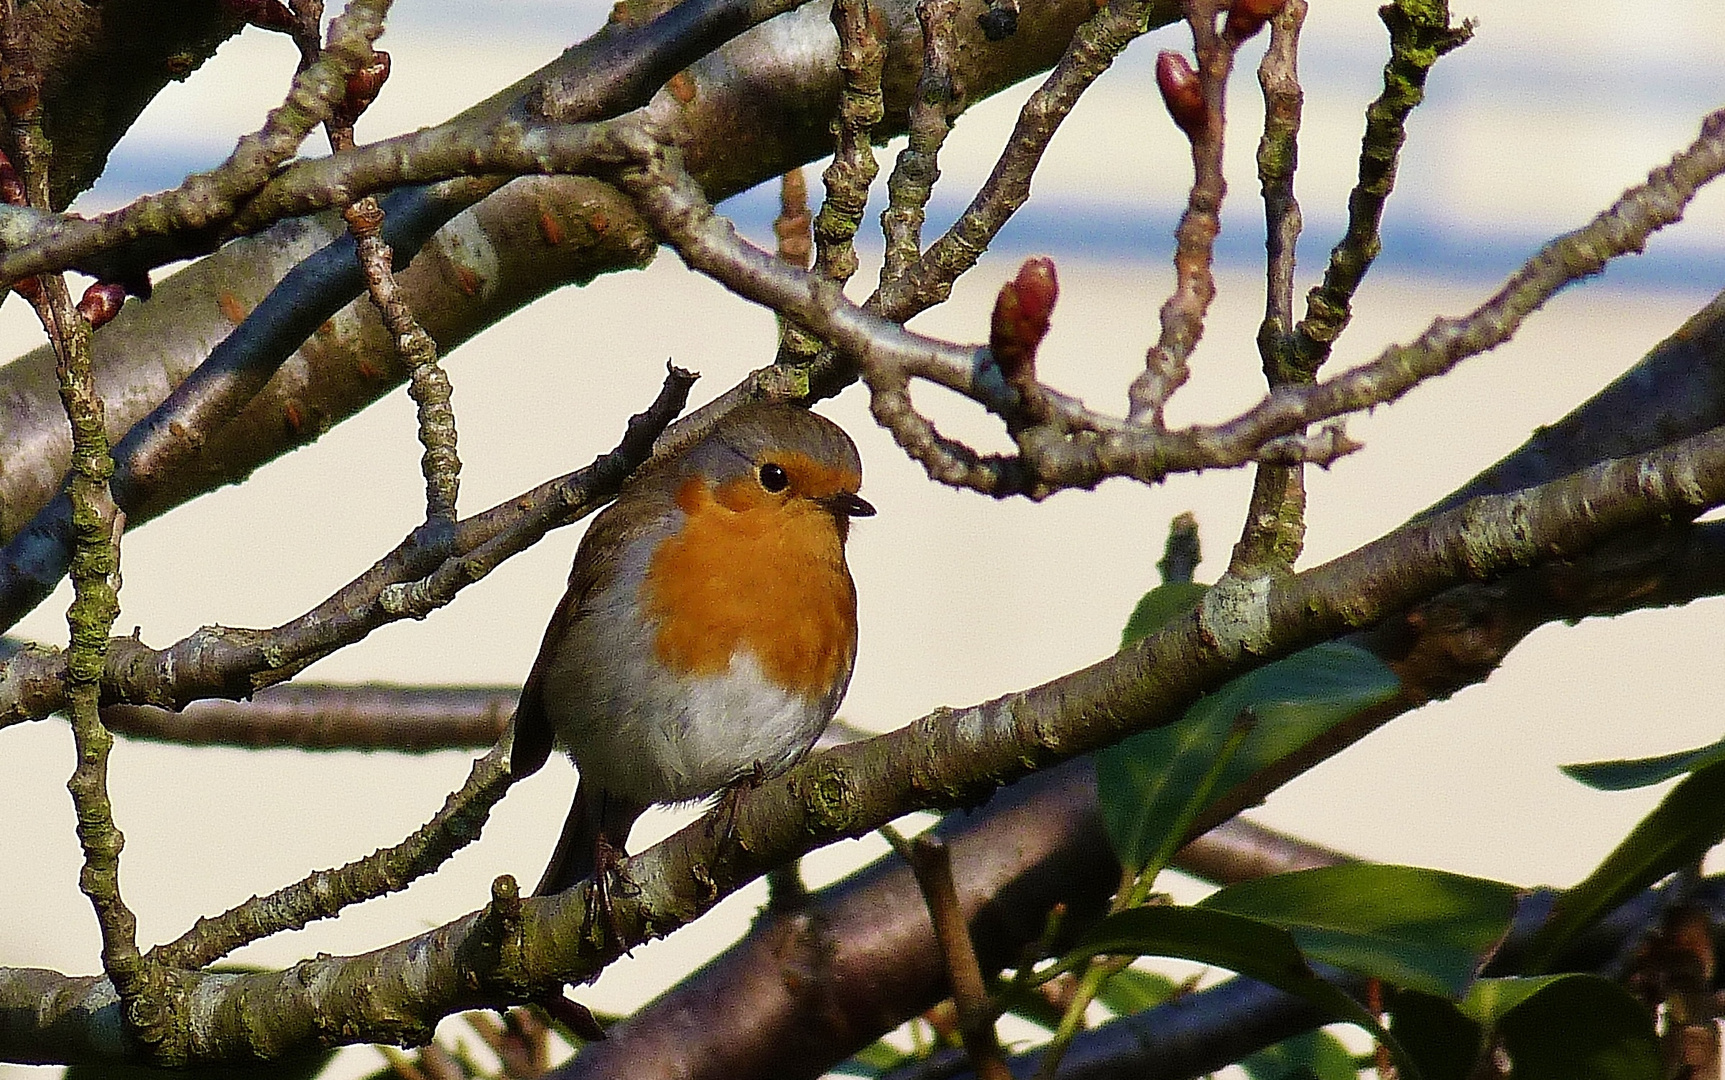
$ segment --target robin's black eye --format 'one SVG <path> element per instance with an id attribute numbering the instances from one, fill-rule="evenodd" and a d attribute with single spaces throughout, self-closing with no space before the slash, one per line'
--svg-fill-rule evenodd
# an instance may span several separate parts
<path id="1" fill-rule="evenodd" d="M 787 472 L 779 465 L 772 462 L 761 466 L 758 473 L 761 484 L 766 491 L 773 493 L 778 493 L 786 489 L 789 483 L 789 478 Z"/>

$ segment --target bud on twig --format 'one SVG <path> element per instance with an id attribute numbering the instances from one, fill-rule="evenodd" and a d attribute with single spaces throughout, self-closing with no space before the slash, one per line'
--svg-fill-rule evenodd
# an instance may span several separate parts
<path id="1" fill-rule="evenodd" d="M 1230 4 L 1223 34 L 1236 43 L 1243 42 L 1257 33 L 1267 21 L 1279 14 L 1286 5 L 1287 0 L 1235 0 Z"/>
<path id="2" fill-rule="evenodd" d="M 373 50 L 373 62 L 348 75 L 346 82 L 344 99 L 336 111 L 337 117 L 346 126 L 351 126 L 374 101 L 390 74 L 391 55 L 383 50 Z"/>
<path id="3" fill-rule="evenodd" d="M 124 302 L 126 291 L 124 286 L 116 282 L 97 282 L 86 289 L 76 308 L 79 314 L 85 318 L 93 329 L 103 326 L 116 316 Z"/>
<path id="4" fill-rule="evenodd" d="M 1049 328 L 1053 307 L 1059 295 L 1054 263 L 1048 257 L 1026 259 L 1014 280 L 1003 285 L 998 295 L 991 322 L 990 348 L 995 362 L 1009 382 L 1019 385 L 1035 380 L 1034 365 L 1036 352 Z"/>
<path id="5" fill-rule="evenodd" d="M 1206 111 L 1201 84 L 1197 73 L 1184 55 L 1173 51 L 1162 51 L 1158 57 L 1156 67 L 1157 84 L 1169 113 L 1175 122 L 1190 139 L 1197 139 L 1203 131 L 1206 121 Z"/>

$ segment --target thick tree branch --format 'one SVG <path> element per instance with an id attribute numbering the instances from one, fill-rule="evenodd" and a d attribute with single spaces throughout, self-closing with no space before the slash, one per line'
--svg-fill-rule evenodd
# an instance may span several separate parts
<path id="1" fill-rule="evenodd" d="M 871 830 L 912 808 L 949 807 L 978 799 L 1002 783 L 1177 717 L 1201 694 L 1261 663 L 1390 615 L 1455 584 L 1488 578 L 1556 556 L 1571 556 L 1612 533 L 1698 512 L 1725 499 L 1725 432 L 1713 431 L 1652 454 L 1614 461 L 1512 496 L 1487 496 L 1400 529 L 1349 555 L 1281 582 L 1221 581 L 1199 609 L 1106 660 L 1039 687 L 960 710 L 941 710 L 889 735 L 828 751 L 734 799 L 731 830 L 697 823 L 624 863 L 630 888 L 612 893 L 620 938 L 602 945 L 576 931 L 588 917 L 588 887 L 523 903 L 504 929 L 489 912 L 478 912 L 419 937 L 354 958 L 314 958 L 285 973 L 192 976 L 188 992 L 201 1002 L 184 1037 L 189 1060 L 238 1060 L 283 1054 L 345 1038 L 380 1041 L 424 1039 L 436 1018 L 473 1003 L 529 999 L 551 983 L 590 976 L 627 946 L 684 924 L 766 869 L 833 840 Z M 61 980 L 61 993 L 42 993 L 45 976 L 36 971 L 0 974 L 0 1053 L 18 1057 L 35 1044 L 35 1032 L 65 1031 L 69 1010 L 101 1010 L 106 983 Z M 101 1053 L 85 1043 L 74 1057 Z"/>
<path id="2" fill-rule="evenodd" d="M 817 894 L 808 910 L 795 913 L 809 960 L 786 959 L 784 919 L 768 919 L 735 946 L 614 1030 L 610 1041 L 586 1048 L 557 1074 L 560 1080 L 613 1075 L 623 1062 L 641 1062 L 637 1077 L 715 1080 L 735 1075 L 816 1076 L 899 1024 L 929 1009 L 948 993 L 926 921 L 899 870 L 882 864 Z M 1615 543 L 1595 557 L 1523 570 L 1499 584 L 1461 586 L 1358 641 L 1392 661 L 1407 687 L 1391 706 L 1373 714 L 1373 727 L 1490 674 L 1530 627 L 1552 621 L 1620 613 L 1636 605 L 1664 606 L 1725 593 L 1725 525 L 1709 524 L 1664 531 L 1651 543 Z M 948 841 L 976 852 L 958 879 L 987 970 L 1016 964 L 1042 931 L 1044 917 L 1056 902 L 1069 904 L 1079 925 L 1103 907 L 1120 874 L 1098 814 L 1092 767 L 1081 761 L 1036 775 L 1006 789 L 978 813 L 949 815 L 938 828 Z M 1174 859 L 1177 868 L 1219 885 L 1343 861 L 1346 857 L 1233 817 L 1194 840 Z M 1284 1035 L 1309 1028 L 1322 1019 L 1295 999 L 1255 994 L 1236 1000 L 1231 992 L 1211 998 L 1188 1019 L 1226 1039 L 1213 1052 L 1242 1047 L 1228 1062 Z M 1115 1028 L 1107 1035 L 1079 1037 L 1071 1067 L 1121 1054 L 1114 1038 L 1134 1028 Z M 1283 770 L 1255 782 L 1234 804 L 1260 800 L 1288 777 Z M 1184 1031 L 1187 1019 L 1158 1013 L 1156 1030 Z M 1048 842 L 1071 854 L 1059 860 L 1043 854 Z M 808 976 L 785 981 L 785 966 L 801 971 Z M 1060 821 L 1055 839 L 1038 831 Z M 814 962 L 817 955 L 837 958 L 830 967 Z M 1036 838 L 1021 851 L 1020 833 Z M 1304 755 L 1302 769 L 1324 755 Z"/>
<path id="3" fill-rule="evenodd" d="M 50 207 L 61 210 L 102 173 L 110 151 L 156 94 L 172 81 L 185 79 L 241 27 L 240 21 L 217 4 L 162 4 L 147 0 L 112 0 L 96 5 L 77 0 L 37 0 L 18 11 L 18 35 L 26 63 L 40 75 L 44 133 L 55 149 L 55 168 L 50 179 Z M 15 154 L 16 144 L 5 148 Z"/>

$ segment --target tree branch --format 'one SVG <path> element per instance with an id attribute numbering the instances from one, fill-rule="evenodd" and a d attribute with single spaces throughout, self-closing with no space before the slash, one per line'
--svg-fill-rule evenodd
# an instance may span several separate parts
<path id="1" fill-rule="evenodd" d="M 308 750 L 378 750 L 413 753 L 489 746 L 498 740 L 514 710 L 520 687 L 419 687 L 309 684 L 295 681 L 266 688 L 247 701 L 208 700 L 192 703 L 179 713 L 151 706 L 111 705 L 102 710 L 102 722 L 111 732 L 131 738 L 190 746 L 232 746 L 254 749 L 289 747 Z"/>
<path id="2" fill-rule="evenodd" d="M 1178 717 L 1196 697 L 1250 668 L 1355 627 L 1372 624 L 1452 584 L 1484 579 L 1554 556 L 1570 556 L 1611 533 L 1692 514 L 1725 498 L 1725 432 L 1712 432 L 1652 454 L 1613 461 L 1511 496 L 1488 496 L 1401 528 L 1349 555 L 1279 583 L 1219 582 L 1199 609 L 1108 659 L 1042 686 L 960 710 L 940 710 L 892 734 L 823 753 L 734 799 L 731 830 L 696 823 L 624 864 L 630 888 L 612 893 L 619 938 L 601 946 L 576 930 L 588 917 L 589 887 L 523 903 L 505 941 L 488 912 L 477 912 L 419 937 L 355 958 L 314 958 L 285 973 L 192 976 L 189 991 L 203 1003 L 186 1035 L 189 1060 L 242 1060 L 346 1040 L 387 1041 L 425 1038 L 435 1018 L 471 1004 L 526 999 L 550 983 L 590 976 L 627 946 L 688 922 L 764 870 L 831 841 L 871 830 L 912 808 L 948 807 L 980 798 L 999 784 Z M 44 994 L 40 972 L 4 972 L 0 978 L 1 1053 L 17 1057 L 11 1032 L 63 1031 L 68 1010 L 100 1010 L 105 983 L 62 981 L 60 993 Z M 84 1044 L 77 1057 L 103 1054 L 95 1044 Z"/>
<path id="3" fill-rule="evenodd" d="M 629 143 L 634 161 L 619 177 L 643 213 L 691 266 L 741 295 L 785 314 L 829 341 L 862 369 L 876 418 L 939 481 L 1001 497 L 1017 494 L 1038 498 L 1065 487 L 1090 487 L 1109 475 L 1154 482 L 1174 472 L 1260 463 L 1327 462 L 1358 447 L 1336 427 L 1305 435 L 1305 426 L 1395 400 L 1413 387 L 1508 339 L 1524 319 L 1564 286 L 1601 269 L 1613 257 L 1640 249 L 1652 232 L 1678 219 L 1698 187 L 1725 171 L 1725 109 L 1707 116 L 1698 139 L 1588 225 L 1548 243 L 1481 306 L 1461 319 L 1439 318 L 1413 343 L 1388 348 L 1376 359 L 1318 384 L 1278 386 L 1262 403 L 1223 423 L 1170 431 L 1101 414 L 1045 386 L 1037 398 L 1046 415 L 1027 416 L 1023 397 L 1008 384 L 987 352 L 922 337 L 850 303 L 840 289 L 780 261 L 740 239 L 729 222 L 718 216 L 682 163 L 681 154 L 645 129 L 617 128 L 618 139 Z M 911 405 L 907 388 L 918 377 L 963 394 L 1005 419 L 1020 448 L 1016 456 L 981 455 L 943 437 Z"/>
<path id="4" fill-rule="evenodd" d="M 337 226 L 322 220 L 284 226 L 256 240 L 243 240 L 165 283 L 149 305 L 129 305 L 97 340 L 97 367 L 115 437 L 149 411 L 198 364 L 208 341 L 221 339 L 286 270 L 302 262 L 225 348 L 221 380 L 256 370 L 268 385 L 254 396 L 239 392 L 205 424 L 152 423 L 151 445 L 169 449 L 181 438 L 197 443 L 194 460 L 167 469 L 145 453 L 131 470 L 143 491 L 127 512 L 135 525 L 215 485 L 243 478 L 264 462 L 312 438 L 386 392 L 402 378 L 381 325 L 368 313 L 334 317 L 361 289 L 350 240 L 339 240 L 308 258 L 305 252 L 340 235 Z M 401 275 L 408 300 L 446 352 L 479 329 L 557 284 L 648 261 L 654 248 L 636 213 L 611 187 L 585 180 L 513 183 L 452 228 L 458 237 Z M 831 26 L 810 7 L 780 20 L 770 34 L 751 34 L 690 67 L 691 101 L 661 96 L 658 106 L 685 121 L 694 138 L 684 149 L 706 189 L 721 198 L 831 150 L 824 133 L 839 86 L 837 72 L 823 46 Z M 9 625 L 61 578 L 65 533 L 52 514 L 17 535 L 57 491 L 66 461 L 48 363 L 40 354 L 0 370 L 0 402 L 18 402 L 0 421 L 0 536 L 12 540 L 0 562 L 0 625 Z M 541 71 L 463 114 L 463 123 L 494 119 L 548 95 L 543 85 L 591 74 L 595 115 L 624 107 L 661 66 L 683 61 L 680 19 L 693 17 L 704 33 L 731 32 L 720 12 L 763 12 L 757 5 L 713 0 L 713 6 L 683 4 L 640 29 L 614 24 Z M 1050 64 L 1094 7 L 1086 0 L 1060 0 L 1027 13 L 1010 43 L 981 49 L 976 27 L 960 27 L 954 72 L 978 100 Z M 403 259 L 452 216 L 496 185 L 463 181 L 401 191 L 385 199 L 385 238 Z M 886 29 L 886 130 L 902 126 L 922 47 L 908 0 L 880 0 Z M 297 346 L 299 358 L 272 378 Z M 817 393 L 835 390 L 829 379 L 816 382 Z M 122 478 L 131 464 L 121 453 Z"/>
<path id="5" fill-rule="evenodd" d="M 636 467 L 650 456 L 655 438 L 683 407 L 694 376 L 672 367 L 655 403 L 631 421 L 619 447 L 590 465 L 456 524 L 449 536 L 426 539 L 417 531 L 364 574 L 315 608 L 271 631 L 207 627 L 165 649 L 155 650 L 132 638 L 111 639 L 103 701 L 178 708 L 204 697 L 240 697 L 285 680 L 315 660 L 366 636 L 377 627 L 406 616 L 421 616 L 485 574 L 502 559 L 531 545 L 552 529 L 579 519 L 607 501 Z M 46 716 L 64 705 L 65 656 L 39 647 L 19 651 L 0 664 L 0 725 Z"/>

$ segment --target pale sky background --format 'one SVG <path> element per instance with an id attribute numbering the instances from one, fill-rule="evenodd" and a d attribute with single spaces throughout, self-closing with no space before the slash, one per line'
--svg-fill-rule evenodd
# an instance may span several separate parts
<path id="1" fill-rule="evenodd" d="M 1701 115 L 1725 101 L 1725 9 L 1707 0 L 1659 5 L 1480 3 L 1477 40 L 1439 64 L 1412 129 L 1386 226 L 1388 250 L 1333 361 L 1348 366 L 1476 304 L 1548 235 L 1580 224 L 1694 137 Z M 1536 632 L 1489 682 L 1405 718 L 1275 795 L 1256 818 L 1358 854 L 1535 884 L 1578 880 L 1656 800 L 1659 792 L 1593 794 L 1559 775 L 1558 763 L 1673 751 L 1720 737 L 1720 601 Z M 1052 678 L 1110 652 L 1137 596 L 1152 585 L 1168 519 L 1186 508 L 1199 514 L 1210 579 L 1224 567 L 1250 489 L 1247 472 L 1177 478 L 1153 489 L 1120 481 L 1032 506 L 935 488 L 870 421 L 861 390 L 821 407 L 858 439 L 877 516 L 854 530 L 850 558 L 861 596 L 862 650 L 843 716 L 875 731 Z M 1608 382 L 1725 285 L 1725 196 L 1710 188 L 1649 253 L 1557 298 L 1512 344 L 1350 426 L 1366 450 L 1313 477 L 1307 565 L 1342 554 L 1426 506 Z M 688 272 L 667 252 L 649 269 L 562 291 L 478 337 L 448 358 L 461 434 L 463 512 L 469 514 L 592 459 L 652 393 L 668 357 L 705 373 L 696 398 L 713 396 L 772 354 L 772 318 Z M 110 773 L 117 818 L 128 836 L 121 877 L 145 945 L 175 937 L 196 917 L 395 842 L 425 820 L 466 773 L 469 754 L 399 756 L 183 749 L 121 742 Z M 1156 98 L 1149 71 L 1157 49 L 1190 47 L 1185 31 L 1169 27 L 1138 43 L 1056 138 L 1030 207 L 948 305 L 913 325 L 964 341 L 982 338 L 993 293 L 1027 253 L 1055 256 L 1063 290 L 1040 370 L 1055 386 L 1118 410 L 1171 281 L 1169 232 L 1190 181 L 1186 147 Z M 120 631 L 165 645 L 202 624 L 272 626 L 315 604 L 390 548 L 423 514 L 411 402 L 400 392 L 306 449 L 126 537 Z M 55 720 L 0 729 L 0 963 L 85 972 L 98 968 L 95 924 L 75 884 L 79 858 L 65 782 L 73 763 L 67 727 Z M 359 131 L 373 139 L 441 119 L 545 62 L 599 23 L 600 3 L 399 3 L 384 40 L 395 74 Z M 394 625 L 312 668 L 308 680 L 512 683 L 525 675 L 579 537 L 579 528 L 558 532 L 424 622 Z M 481 906 L 496 873 L 535 880 L 563 816 L 574 774 L 560 765 L 523 784 L 497 809 L 482 841 L 406 892 L 245 950 L 237 959 L 280 965 L 317 951 L 352 952 L 398 939 Z M 251 29 L 145 114 L 81 208 L 100 210 L 216 162 L 276 103 L 294 65 L 286 40 Z M 1305 33 L 1300 292 L 1313 283 L 1340 228 L 1366 103 L 1377 93 L 1386 44 L 1371 2 L 1315 0 Z M 1263 38 L 1244 49 L 1234 87 L 1220 292 L 1175 417 L 1214 420 L 1256 399 L 1262 217 L 1252 159 L 1261 112 L 1254 75 Z M 607 1010 L 635 1005 L 740 932 L 762 897 L 758 887 L 610 970 L 583 998 Z M 983 104 L 962 119 L 943 159 L 946 219 L 984 173 L 1027 88 Z M 885 849 L 875 838 L 834 847 L 809 860 L 818 883 Z M 40 340 L 23 304 L 0 307 L 0 355 L 14 355 Z M 65 589 L 20 627 L 43 641 L 63 638 Z M 772 191 L 732 201 L 745 231 L 765 237 Z M 938 402 L 956 432 L 982 431 L 976 409 Z M 637 850 L 682 819 L 660 814 L 635 833 Z M 0 1080 L 51 1075 L 38 1068 L 0 1066 Z"/>

